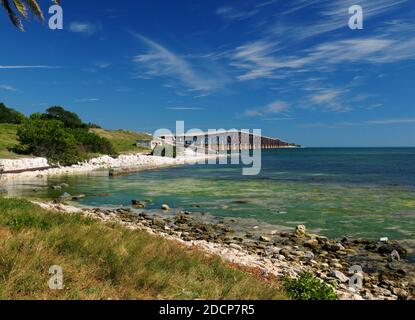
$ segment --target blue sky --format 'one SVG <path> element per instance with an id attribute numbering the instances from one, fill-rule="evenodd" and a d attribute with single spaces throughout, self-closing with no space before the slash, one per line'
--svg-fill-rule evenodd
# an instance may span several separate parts
<path id="1" fill-rule="evenodd" d="M 21 33 L 10 24 L 4 12 L 0 10 L 0 34 L 3 45 L 0 55 L 0 101 L 27 114 L 43 110 L 52 105 L 61 105 L 80 114 L 85 119 L 111 129 L 121 128 L 151 132 L 159 128 L 174 128 L 176 120 L 184 120 L 187 128 L 262 129 L 264 134 L 309 146 L 415 146 L 415 4 L 413 0 L 268 0 L 246 1 L 185 0 L 119 1 L 102 0 L 76 1 L 63 0 L 64 30 L 49 30 L 47 25 L 32 21 L 25 23 L 26 32 Z M 360 4 L 364 11 L 364 30 L 350 30 L 348 7 Z M 41 0 L 46 14 L 49 1 Z"/>

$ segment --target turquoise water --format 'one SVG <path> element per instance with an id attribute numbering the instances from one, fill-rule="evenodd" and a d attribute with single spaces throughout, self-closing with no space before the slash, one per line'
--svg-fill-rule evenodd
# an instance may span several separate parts
<path id="1" fill-rule="evenodd" d="M 105 173 L 94 176 L 88 176 L 49 178 L 45 183 L 49 186 L 64 182 L 71 186 L 64 190 L 72 194 L 84 193 L 87 197 L 79 202 L 85 205 L 130 205 L 132 199 L 151 200 L 150 208 L 159 208 L 162 203 L 168 203 L 170 207 L 207 212 L 214 216 L 252 218 L 268 224 L 291 227 L 301 223 L 306 224 L 308 228 L 331 237 L 349 236 L 376 239 L 386 236 L 392 239 L 406 240 L 413 247 L 415 236 L 415 148 L 374 149 L 297 149 L 264 151 L 262 157 L 262 170 L 259 176 L 242 176 L 241 166 L 195 165 L 139 173 L 126 176 L 110 177 Z M 54 191 L 49 188 L 40 188 L 36 193 L 32 191 L 40 182 L 26 183 L 9 186 L 20 195 L 42 197 L 57 197 L 64 191 Z"/>

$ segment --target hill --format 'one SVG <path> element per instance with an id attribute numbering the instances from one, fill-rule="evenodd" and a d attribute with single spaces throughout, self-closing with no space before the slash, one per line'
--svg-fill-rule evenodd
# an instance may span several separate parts
<path id="1" fill-rule="evenodd" d="M 100 129 L 90 129 L 95 133 L 100 136 L 108 139 L 114 147 L 115 151 L 120 154 L 124 154 L 145 151 L 147 149 L 140 148 L 135 145 L 137 140 L 151 140 L 151 136 L 147 134 L 122 130 L 115 130 L 115 131 Z M 19 155 L 8 150 L 8 148 L 12 147 L 18 143 L 17 138 L 17 130 L 20 125 L 14 124 L 0 124 L 0 158 L 14 159 L 18 158 L 27 157 L 27 155 Z"/>

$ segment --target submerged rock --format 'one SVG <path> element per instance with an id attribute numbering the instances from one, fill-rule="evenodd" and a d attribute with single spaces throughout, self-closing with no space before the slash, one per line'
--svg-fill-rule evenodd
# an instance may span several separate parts
<path id="1" fill-rule="evenodd" d="M 145 203 L 139 200 L 132 200 L 131 203 L 132 201 L 132 205 L 138 208 L 145 208 L 146 204 L 145 206 Z"/>
<path id="2" fill-rule="evenodd" d="M 63 193 L 61 196 L 60 195 L 58 199 L 62 201 L 72 200 L 72 196 L 68 193 L 67 192 Z"/>
<path id="3" fill-rule="evenodd" d="M 72 196 L 72 200 L 76 200 L 74 201 L 79 200 L 80 200 L 86 197 L 85 194 L 80 194 Z"/>
<path id="4" fill-rule="evenodd" d="M 400 245 L 396 243 L 391 243 L 389 244 L 385 244 L 381 245 L 378 249 L 378 252 L 381 254 L 391 254 L 394 250 L 398 252 L 400 256 L 406 256 L 407 252 L 407 250 Z"/>

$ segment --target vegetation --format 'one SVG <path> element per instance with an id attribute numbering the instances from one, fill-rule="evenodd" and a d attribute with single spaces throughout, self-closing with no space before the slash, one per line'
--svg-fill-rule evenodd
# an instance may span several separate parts
<path id="1" fill-rule="evenodd" d="M 128 229 L 119 225 L 102 223 L 76 214 L 67 215 L 46 211 L 24 200 L 0 198 L 0 299 L 280 299 L 284 297 L 278 289 L 278 284 L 272 280 L 266 281 L 252 274 L 234 268 L 218 259 L 142 231 Z M 48 288 L 48 281 L 51 276 L 48 272 L 51 265 L 60 265 L 63 270 L 64 290 L 52 290 Z"/>
<path id="2" fill-rule="evenodd" d="M 150 141 L 152 139 L 150 135 L 143 133 L 134 132 L 123 130 L 117 130 L 113 131 L 94 128 L 90 130 L 99 136 L 104 138 L 110 141 L 115 151 L 119 154 L 124 154 L 128 153 L 149 150 L 147 149 L 137 147 L 136 142 L 138 140 L 146 140 Z"/>
<path id="3" fill-rule="evenodd" d="M 16 26 L 20 31 L 24 31 L 23 23 L 22 22 L 22 18 L 27 19 L 29 18 L 29 12 L 41 20 L 43 20 L 44 16 L 41 8 L 37 1 L 38 0 L 0 0 L 0 4 L 5 10 L 14 26 Z M 54 3 L 59 4 L 61 0 L 53 0 Z"/>
<path id="4" fill-rule="evenodd" d="M 10 108 L 8 108 L 2 103 L 0 103 L 0 124 L 6 123 L 11 124 L 20 124 L 25 120 L 25 116 L 22 114 Z"/>
<path id="5" fill-rule="evenodd" d="M 17 130 L 19 126 L 20 125 L 12 124 L 4 124 L 0 123 L 0 158 L 2 158 L 13 159 L 22 157 L 23 155 L 16 154 L 15 152 L 11 151 L 16 144 L 18 143 L 17 136 Z"/>
<path id="6" fill-rule="evenodd" d="M 18 141 L 21 143 L 14 148 L 17 153 L 23 153 L 47 158 L 50 162 L 66 165 L 70 165 L 89 158 L 91 154 L 105 154 L 114 155 L 116 154 L 111 144 L 108 140 L 97 135 L 89 131 L 88 125 L 83 123 L 81 119 L 74 113 L 67 111 L 61 107 L 51 107 L 43 114 L 36 113 L 32 115 L 18 128 L 17 133 Z"/>
<path id="7" fill-rule="evenodd" d="M 336 293 L 334 289 L 329 285 L 323 282 L 309 273 L 303 272 L 298 279 L 288 278 L 285 281 L 284 286 L 288 296 L 293 299 L 300 300 L 337 300 L 338 298 Z"/>

